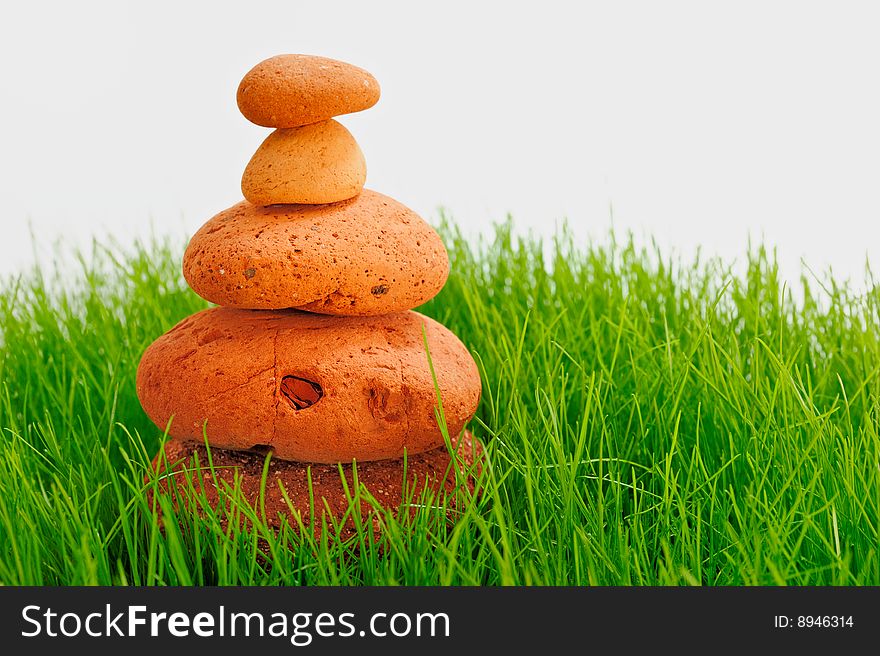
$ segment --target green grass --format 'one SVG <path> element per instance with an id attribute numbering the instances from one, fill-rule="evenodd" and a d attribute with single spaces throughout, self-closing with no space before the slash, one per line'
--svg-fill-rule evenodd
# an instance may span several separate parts
<path id="1" fill-rule="evenodd" d="M 5 281 L 0 302 L 0 575 L 3 584 L 599 584 L 650 585 L 880 584 L 880 295 L 867 271 L 867 295 L 856 295 L 844 284 L 807 275 L 795 290 L 782 287 L 772 253 L 752 246 L 742 276 L 720 260 L 681 262 L 612 235 L 597 244 L 577 245 L 564 233 L 551 244 L 512 238 L 510 224 L 499 227 L 494 241 L 470 245 L 450 226 L 444 230 L 453 270 L 443 293 L 422 309 L 458 334 L 479 361 L 485 392 L 472 428 L 487 445 L 489 463 L 477 497 L 461 493 L 450 522 L 442 508 L 422 508 L 412 518 L 384 516 L 382 539 L 374 544 L 365 529 L 348 542 L 337 539 L 330 525 L 318 542 L 292 527 L 276 533 L 229 488 L 219 509 L 179 515 L 162 533 L 155 518 L 158 508 L 174 513 L 168 494 L 149 502 L 144 477 L 163 437 L 141 411 L 134 390 L 135 369 L 143 348 L 177 321 L 205 306 L 181 281 L 181 245 L 170 241 L 127 248 L 97 246 L 79 264 Z M 182 485 L 178 493 L 199 504 L 199 492 Z"/>

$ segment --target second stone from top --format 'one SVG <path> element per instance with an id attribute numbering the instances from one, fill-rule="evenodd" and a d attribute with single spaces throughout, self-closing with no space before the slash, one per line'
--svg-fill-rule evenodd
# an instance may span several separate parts
<path id="1" fill-rule="evenodd" d="M 244 197 L 252 203 L 259 205 L 288 204 L 318 204 L 331 203 L 349 199 L 361 192 L 366 178 L 366 164 L 363 154 L 351 133 L 339 123 L 332 119 L 295 128 L 277 129 L 263 142 L 246 167 L 241 184 Z"/>

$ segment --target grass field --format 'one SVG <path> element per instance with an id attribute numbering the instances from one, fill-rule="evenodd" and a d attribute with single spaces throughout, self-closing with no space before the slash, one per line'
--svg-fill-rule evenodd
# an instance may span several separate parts
<path id="1" fill-rule="evenodd" d="M 514 239 L 507 223 L 490 243 L 469 244 L 450 226 L 444 230 L 453 270 L 445 290 L 423 309 L 459 335 L 479 362 L 485 392 L 472 430 L 486 443 L 489 460 L 478 497 L 462 493 L 451 522 L 442 508 L 421 508 L 412 518 L 384 516 L 381 540 L 373 544 L 365 530 L 349 541 L 338 541 L 329 526 L 319 542 L 291 527 L 276 534 L 231 491 L 221 511 L 179 516 L 160 532 L 143 478 L 163 436 L 141 411 L 134 390 L 135 369 L 144 347 L 179 320 L 206 305 L 184 285 L 180 272 L 181 244 L 170 241 L 127 248 L 99 246 L 80 257 L 80 265 L 5 280 L 0 300 L 0 581 L 4 584 L 574 584 L 671 585 L 880 584 L 880 295 L 867 271 L 869 294 L 858 296 L 834 280 L 806 277 L 795 290 L 780 285 L 772 254 L 753 246 L 743 276 L 720 261 L 680 262 L 611 235 L 600 243 L 577 246 L 563 233 L 551 244 Z M 225 513 L 244 517 L 243 524 L 222 521 Z M 174 512 L 167 496 L 159 498 L 166 514 Z"/>

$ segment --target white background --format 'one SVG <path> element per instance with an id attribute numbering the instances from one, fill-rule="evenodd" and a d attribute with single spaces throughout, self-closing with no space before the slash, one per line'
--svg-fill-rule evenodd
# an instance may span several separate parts
<path id="1" fill-rule="evenodd" d="M 32 260 L 30 229 L 44 246 L 57 237 L 74 244 L 111 232 L 125 240 L 155 230 L 185 238 L 214 213 L 240 200 L 240 173 L 268 130 L 248 123 L 237 111 L 234 94 L 241 76 L 258 61 L 281 52 L 314 53 L 349 61 L 370 70 L 380 81 L 383 97 L 372 110 L 341 118 L 358 139 L 368 160 L 368 186 L 393 196 L 435 221 L 441 204 L 470 231 L 484 231 L 510 211 L 519 227 L 551 235 L 559 219 L 567 217 L 581 239 L 604 236 L 612 222 L 689 256 L 699 244 L 705 252 L 741 258 L 751 235 L 777 246 L 786 276 L 796 279 L 802 257 L 816 270 L 831 266 L 837 276 L 861 278 L 866 255 L 876 262 L 880 253 L 880 25 L 879 3 L 831 2 L 444 2 L 407 2 L 3 2 L 0 20 L 0 273 L 15 273 Z"/>

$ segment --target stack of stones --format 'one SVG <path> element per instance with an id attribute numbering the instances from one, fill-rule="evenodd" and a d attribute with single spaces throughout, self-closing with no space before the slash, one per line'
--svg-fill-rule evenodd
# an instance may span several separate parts
<path id="1" fill-rule="evenodd" d="M 155 461 L 157 469 L 197 476 L 214 501 L 218 498 L 219 477 L 231 485 L 238 478 L 242 491 L 253 504 L 260 500 L 264 463 L 270 454 L 264 497 L 267 518 L 276 524 L 291 510 L 284 495 L 307 522 L 312 505 L 340 515 L 348 510 L 355 465 L 358 479 L 384 506 L 395 511 L 403 501 L 403 489 L 449 493 L 457 483 L 455 469 L 468 470 L 479 448 L 464 427 L 476 410 L 482 388 L 476 366 L 466 347 L 442 325 L 412 310 L 438 294 L 448 275 L 448 255 L 437 233 L 415 213 L 390 197 L 363 188 L 367 172 L 363 155 L 350 132 L 332 117 L 371 108 L 379 98 L 379 85 L 368 72 L 346 63 L 314 56 L 282 55 L 265 60 L 246 74 L 238 89 L 238 106 L 246 118 L 259 125 L 274 128 L 247 165 L 241 184 L 245 200 L 211 218 L 193 237 L 183 259 L 184 276 L 194 292 L 218 306 L 187 317 L 146 349 L 137 372 L 137 392 L 145 412 L 171 438 Z M 438 391 L 452 448 L 447 445 L 437 419 Z"/>

